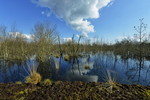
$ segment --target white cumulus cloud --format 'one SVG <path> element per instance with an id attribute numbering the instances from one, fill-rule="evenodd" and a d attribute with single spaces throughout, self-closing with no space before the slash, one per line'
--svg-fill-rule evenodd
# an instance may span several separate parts
<path id="1" fill-rule="evenodd" d="M 95 19 L 100 17 L 99 10 L 103 8 L 103 7 L 110 6 L 108 5 L 112 3 L 112 0 L 32 0 L 32 2 L 42 7 L 50 8 L 48 9 L 58 17 L 62 19 L 74 29 L 80 32 L 82 32 L 82 34 L 87 36 L 87 33 L 94 32 L 94 27 L 88 19 Z"/>
<path id="2" fill-rule="evenodd" d="M 9 35 L 12 37 L 16 38 L 17 37 L 21 37 L 26 39 L 31 40 L 33 39 L 33 35 L 29 34 L 25 34 L 20 32 L 9 32 Z"/>
<path id="3" fill-rule="evenodd" d="M 63 41 L 66 42 L 72 41 L 72 38 L 68 37 L 69 38 L 63 38 Z"/>

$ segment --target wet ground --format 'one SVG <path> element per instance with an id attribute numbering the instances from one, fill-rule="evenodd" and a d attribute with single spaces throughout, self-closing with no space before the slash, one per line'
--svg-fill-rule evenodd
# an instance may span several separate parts
<path id="1" fill-rule="evenodd" d="M 85 100 L 150 100 L 150 86 L 132 85 L 124 85 L 116 83 L 114 84 L 116 85 L 111 85 L 106 83 L 102 83 L 98 82 L 99 83 L 91 82 L 93 83 L 75 82 L 68 82 L 56 81 L 58 82 L 53 82 L 53 83 L 49 85 L 45 85 L 41 83 L 37 84 L 38 85 L 30 84 L 25 84 L 27 83 L 21 84 L 10 83 L 4 84 L 0 83 L 0 100 L 78 100 L 76 99 Z"/>

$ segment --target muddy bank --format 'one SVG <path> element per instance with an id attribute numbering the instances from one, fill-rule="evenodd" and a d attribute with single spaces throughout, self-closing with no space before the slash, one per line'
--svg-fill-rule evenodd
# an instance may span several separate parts
<path id="1" fill-rule="evenodd" d="M 131 85 L 128 85 L 116 84 L 112 86 L 108 84 L 104 83 L 92 83 L 74 82 L 65 82 L 57 81 L 59 82 L 55 82 L 50 85 L 45 85 L 40 83 L 36 85 L 30 84 L 16 84 L 12 83 L 4 84 L 0 83 L 0 100 L 75 100 L 79 99 L 84 100 L 126 100 L 150 100 L 150 86 Z"/>

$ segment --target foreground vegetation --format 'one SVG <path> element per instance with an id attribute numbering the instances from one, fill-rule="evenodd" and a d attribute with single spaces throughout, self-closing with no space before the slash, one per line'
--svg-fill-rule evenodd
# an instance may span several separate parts
<path id="1" fill-rule="evenodd" d="M 47 85 L 40 83 L 36 84 L 38 85 L 32 84 L 16 84 L 12 83 L 4 84 L 0 84 L 0 99 L 7 100 L 62 100 L 66 99 L 73 100 L 79 100 L 79 99 L 83 100 L 87 99 L 94 100 L 149 100 L 150 98 L 150 87 L 143 86 L 137 85 L 123 85 L 116 83 L 115 82 L 116 86 L 114 87 L 112 87 L 112 91 L 110 91 L 110 87 L 104 83 L 92 83 L 74 82 L 66 82 L 56 81 L 58 82 L 54 82 L 51 84 Z"/>

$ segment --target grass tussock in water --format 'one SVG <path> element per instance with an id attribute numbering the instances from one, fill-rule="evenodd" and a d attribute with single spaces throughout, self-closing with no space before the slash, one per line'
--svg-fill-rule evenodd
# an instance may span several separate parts
<path id="1" fill-rule="evenodd" d="M 40 82 L 41 82 L 42 78 L 40 74 L 37 72 L 37 68 L 38 66 L 34 64 L 35 65 L 28 65 L 28 67 L 29 73 L 25 68 L 26 73 L 27 71 L 29 75 L 25 78 L 25 82 L 28 83 L 36 84 Z"/>
<path id="2" fill-rule="evenodd" d="M 42 77 L 41 76 L 39 73 L 35 72 L 32 73 L 28 76 L 26 78 L 26 83 L 29 83 L 36 84 L 40 82 L 41 82 Z"/>
<path id="3" fill-rule="evenodd" d="M 67 55 L 65 55 L 64 58 L 65 61 L 69 61 L 69 56 Z"/>

